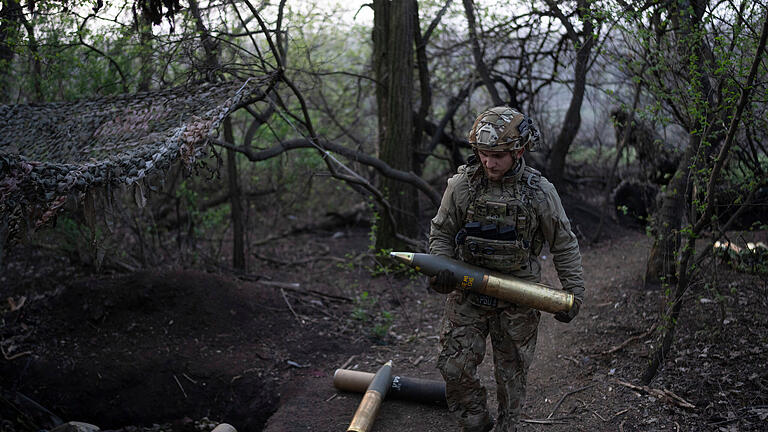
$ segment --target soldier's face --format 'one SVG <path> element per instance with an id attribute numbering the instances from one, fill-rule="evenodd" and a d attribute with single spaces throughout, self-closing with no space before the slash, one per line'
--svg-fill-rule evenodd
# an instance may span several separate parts
<path id="1" fill-rule="evenodd" d="M 521 149 L 519 152 L 501 151 L 489 151 L 479 150 L 478 152 L 481 163 L 489 180 L 494 181 L 500 181 L 509 170 L 515 166 L 519 157 L 524 150 Z"/>

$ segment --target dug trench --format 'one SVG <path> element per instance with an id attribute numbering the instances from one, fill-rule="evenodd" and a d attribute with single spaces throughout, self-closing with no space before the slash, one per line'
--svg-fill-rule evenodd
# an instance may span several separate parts
<path id="1" fill-rule="evenodd" d="M 367 255 L 367 230 L 350 228 L 342 232 L 304 234 L 280 241 L 262 255 L 260 267 L 244 278 L 194 269 L 158 270 L 127 274 L 77 276 L 63 266 L 47 266 L 39 251 L 22 251 L 7 266 L 3 296 L 12 299 L 2 310 L 0 431 L 48 430 L 50 418 L 12 398 L 22 394 L 64 421 L 84 421 L 108 430 L 211 430 L 205 426 L 226 421 L 242 431 L 337 431 L 346 429 L 362 395 L 336 391 L 332 385 L 333 372 L 340 367 L 372 372 L 387 360 L 393 359 L 397 375 L 439 380 L 436 364 L 438 337 L 444 297 L 428 290 L 424 278 L 406 270 L 386 272 Z M 733 288 L 719 303 L 688 300 L 673 360 L 650 387 L 666 390 L 695 407 L 691 408 L 622 384 L 636 382 L 648 360 L 661 292 L 643 290 L 642 277 L 649 240 L 644 235 L 611 227 L 612 237 L 594 245 L 582 245 L 587 291 L 584 309 L 570 325 L 561 324 L 545 313 L 539 331 L 537 353 L 530 374 L 521 430 L 540 431 L 594 430 L 718 430 L 717 423 L 743 430 L 762 430 L 760 406 L 768 404 L 762 391 L 768 380 L 762 367 L 768 360 L 765 322 L 756 321 L 766 297 L 765 280 L 721 269 L 721 282 Z M 387 399 L 379 412 L 373 431 L 457 431 L 445 408 Z M 490 350 L 479 374 L 489 390 L 490 409 L 495 410 Z M 544 282 L 559 286 L 550 255 L 543 251 Z M 716 315 L 723 305 L 728 325 L 713 325 L 699 317 Z"/>
<path id="2" fill-rule="evenodd" d="M 92 423 L 104 429 L 117 429 L 125 426 L 160 424 L 175 430 L 187 430 L 198 418 L 224 419 L 244 430 L 260 430 L 279 404 L 281 383 L 291 380 L 292 369 L 308 369 L 309 373 L 320 374 L 319 363 L 330 363 L 362 348 L 349 337 L 330 337 L 332 324 L 322 318 L 301 324 L 288 310 L 286 302 L 297 297 L 275 288 L 197 271 L 179 270 L 107 277 L 92 277 L 70 283 L 64 281 L 39 292 L 26 291 L 9 297 L 27 299 L 21 308 L 4 314 L 3 339 L 6 358 L 0 365 L 5 401 L 21 393 L 65 421 L 74 420 Z M 44 419 L 39 409 L 29 408 L 25 414 L 11 409 L 8 402 L 0 407 L 0 418 L 45 428 L 53 427 L 52 421 L 24 419 L 37 411 L 35 418 Z M 298 303 L 293 310 L 306 313 Z M 329 337 L 318 337 L 328 331 Z"/>

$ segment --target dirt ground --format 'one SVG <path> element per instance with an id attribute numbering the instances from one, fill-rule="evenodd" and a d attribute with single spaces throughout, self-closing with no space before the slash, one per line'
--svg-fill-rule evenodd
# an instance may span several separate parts
<path id="1" fill-rule="evenodd" d="M 245 277 L 192 269 L 155 270 L 136 273 L 89 275 L 49 252 L 26 246 L 12 249 L 0 285 L 0 348 L 0 431 L 33 431 L 52 428 L 58 420 L 94 423 L 104 430 L 211 430 L 216 423 L 227 422 L 241 431 L 345 431 L 362 395 L 337 391 L 332 385 L 333 372 L 340 367 L 373 372 L 387 360 L 393 360 L 396 374 L 409 377 L 436 379 L 437 335 L 445 297 L 427 290 L 425 278 L 404 272 L 371 276 L 382 269 L 368 255 L 368 231 L 363 228 L 348 228 L 333 232 L 305 234 L 281 240 L 258 252 L 258 266 Z M 544 313 L 539 332 L 536 358 L 529 374 L 528 395 L 520 430 L 549 432 L 578 430 L 615 431 L 749 431 L 768 430 L 768 324 L 766 318 L 768 286 L 765 278 L 732 272 L 724 265 L 717 266 L 716 280 L 706 281 L 689 293 L 671 356 L 650 388 L 669 392 L 661 398 L 626 385 L 637 385 L 655 340 L 651 330 L 663 305 L 660 290 L 646 290 L 641 280 L 650 239 L 638 232 L 617 230 L 610 239 L 582 247 L 587 293 L 580 315 L 567 326 Z M 458 431 L 444 408 L 388 399 L 379 412 L 373 431 Z M 496 406 L 489 354 L 480 370 L 483 381 L 489 386 L 490 407 Z M 544 282 L 559 285 L 550 257 L 543 251 Z"/>

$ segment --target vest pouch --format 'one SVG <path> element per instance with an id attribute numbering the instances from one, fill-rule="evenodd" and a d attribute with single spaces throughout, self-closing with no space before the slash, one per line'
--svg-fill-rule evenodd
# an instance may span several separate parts
<path id="1" fill-rule="evenodd" d="M 461 247 L 463 259 L 468 263 L 489 269 L 506 273 L 518 270 L 528 265 L 529 253 L 527 249 L 523 247 L 522 241 L 515 241 L 488 239 L 471 236 L 467 236 L 464 243 Z"/>

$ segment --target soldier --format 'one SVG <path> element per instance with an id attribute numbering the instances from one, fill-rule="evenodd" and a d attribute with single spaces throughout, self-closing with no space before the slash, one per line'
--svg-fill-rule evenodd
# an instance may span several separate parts
<path id="1" fill-rule="evenodd" d="M 577 315 L 584 293 L 581 258 L 577 241 L 554 186 L 536 170 L 526 165 L 522 155 L 538 141 L 539 133 L 531 119 L 516 110 L 503 106 L 489 109 L 478 116 L 468 136 L 475 154 L 449 180 L 436 216 L 432 219 L 429 244 L 431 254 L 450 257 L 537 283 L 542 278 L 537 258 L 545 241 L 549 244 L 555 266 L 564 289 L 575 294 L 574 306 L 569 312 L 556 314 L 555 319 L 568 323 Z M 430 280 L 430 286 L 438 292 L 448 293 L 440 340 L 441 351 L 438 360 L 438 367 L 446 382 L 446 396 L 450 412 L 464 431 L 490 431 L 495 424 L 487 409 L 486 392 L 475 372 L 485 355 L 487 335 L 491 335 L 498 404 L 496 431 L 515 431 L 524 400 L 527 373 L 535 350 L 540 311 L 469 291 L 455 291 L 449 271 L 442 271 Z"/>

